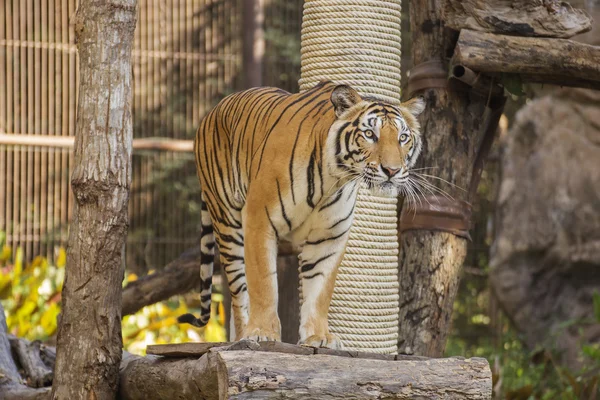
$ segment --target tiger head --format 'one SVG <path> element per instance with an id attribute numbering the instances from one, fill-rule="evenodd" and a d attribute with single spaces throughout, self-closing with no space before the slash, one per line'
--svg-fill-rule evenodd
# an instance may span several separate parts
<path id="1" fill-rule="evenodd" d="M 410 170 L 415 164 L 422 147 L 419 122 L 416 117 L 424 110 L 425 104 L 422 98 L 415 98 L 397 106 L 370 98 L 363 98 L 351 87 L 344 85 L 335 86 L 331 96 L 336 118 L 330 129 L 329 134 L 335 158 L 333 174 L 339 177 L 349 177 L 363 180 L 372 191 L 395 197 L 408 182 Z"/>

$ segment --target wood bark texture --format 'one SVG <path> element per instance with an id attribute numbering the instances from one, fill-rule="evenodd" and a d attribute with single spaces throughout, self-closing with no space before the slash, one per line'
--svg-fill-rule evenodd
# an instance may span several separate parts
<path id="1" fill-rule="evenodd" d="M 402 233 L 400 240 L 400 303 L 399 352 L 439 358 L 443 353 L 452 315 L 452 307 L 459 283 L 462 266 L 466 253 L 466 239 L 445 232 L 421 230 L 410 230 Z M 427 107 L 420 118 L 424 140 L 424 148 L 417 167 L 435 167 L 429 173 L 452 183 L 451 185 L 435 180 L 435 184 L 457 200 L 469 200 L 467 194 L 477 153 L 483 140 L 485 127 L 484 114 L 487 98 L 470 93 L 463 83 L 451 80 L 446 88 L 426 89 L 417 94 L 424 97 Z M 441 26 L 441 14 L 442 0 L 412 0 L 410 4 L 413 62 L 415 66 L 429 60 L 445 61 L 453 49 L 456 38 L 455 34 Z M 410 214 L 410 208 L 404 205 L 403 212 Z"/>
<path id="2" fill-rule="evenodd" d="M 465 359 L 460 358 L 436 359 L 339 351 L 309 348 L 282 343 L 264 342 L 239 342 L 208 349 L 206 344 L 197 344 L 196 350 L 191 346 L 155 346 L 155 350 L 174 357 L 134 357 L 129 361 L 125 358 L 121 373 L 120 400 L 150 400 L 167 398 L 188 399 L 258 399 L 262 398 L 317 399 L 378 399 L 382 398 L 409 399 L 490 399 L 492 387 L 491 373 L 487 361 L 481 358 Z M 188 358 L 181 358 L 186 351 Z"/>
<path id="3" fill-rule="evenodd" d="M 460 64 L 478 72 L 487 73 L 504 73 L 521 75 L 523 81 L 589 88 L 600 89 L 600 47 L 565 39 L 528 38 L 477 32 L 465 29 L 461 31 L 454 54 L 453 63 Z"/>
<path id="4" fill-rule="evenodd" d="M 580 33 L 589 31 L 592 27 L 592 18 L 585 10 L 575 9 L 567 2 L 558 0 L 445 0 L 443 17 L 446 26 L 457 30 L 468 29 L 479 31 L 522 36 L 568 38 Z"/>
<path id="5" fill-rule="evenodd" d="M 57 355 L 52 399 L 114 399 L 118 382 L 118 369 L 121 359 L 121 292 L 123 276 L 122 257 L 128 225 L 127 209 L 131 179 L 132 130 L 131 109 L 131 53 L 137 14 L 137 0 L 81 0 L 73 21 L 78 49 L 80 78 L 75 146 L 75 163 L 71 179 L 75 202 L 70 231 L 62 308 L 57 340 Z"/>
<path id="6" fill-rule="evenodd" d="M 402 252 L 400 258 L 400 292 L 405 294 L 404 300 L 401 304 L 399 317 L 402 334 L 398 352 L 409 354 L 416 354 L 430 356 L 441 356 L 444 352 L 447 334 L 451 323 L 453 302 L 459 286 L 463 262 L 466 255 L 466 240 L 450 233 L 427 231 L 406 231 L 401 236 Z"/>

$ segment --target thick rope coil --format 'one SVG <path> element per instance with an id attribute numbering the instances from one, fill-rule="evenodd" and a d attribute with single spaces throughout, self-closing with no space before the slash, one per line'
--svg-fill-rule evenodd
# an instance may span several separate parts
<path id="1" fill-rule="evenodd" d="M 300 90 L 307 90 L 323 79 L 350 85 L 362 94 L 375 96 L 393 104 L 398 104 L 400 99 L 401 21 L 401 11 L 400 0 L 305 0 L 302 28 Z M 357 202 L 354 221 L 343 262 L 339 270 L 329 314 L 329 321 L 332 332 L 340 336 L 346 348 L 381 353 L 397 353 L 399 304 L 397 223 L 397 199 L 370 195 L 366 189 L 361 188 Z"/>

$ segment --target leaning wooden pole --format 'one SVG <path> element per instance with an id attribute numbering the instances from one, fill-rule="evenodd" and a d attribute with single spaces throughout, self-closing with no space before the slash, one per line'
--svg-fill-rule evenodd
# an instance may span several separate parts
<path id="1" fill-rule="evenodd" d="M 401 14 L 401 0 L 305 0 L 301 43 L 302 63 L 300 89 L 305 90 L 312 87 L 321 80 L 328 80 L 353 86 L 360 94 L 375 96 L 394 105 L 400 102 Z M 396 199 L 370 195 L 367 189 L 361 189 L 358 195 L 354 219 L 344 258 L 339 270 L 329 312 L 329 321 L 331 332 L 337 334 L 346 348 L 381 353 L 393 353 L 397 352 L 398 298 L 397 256 L 398 252 Z"/>
<path id="2" fill-rule="evenodd" d="M 411 207 L 404 206 L 400 219 L 400 262 L 399 279 L 400 287 L 399 352 L 435 357 L 443 354 L 451 321 L 453 304 L 459 285 L 463 262 L 466 255 L 471 210 L 470 206 L 477 184 L 479 174 L 505 100 L 494 95 L 493 85 L 486 94 L 474 92 L 464 83 L 448 79 L 447 55 L 452 51 L 457 35 L 444 28 L 441 12 L 443 0 L 410 0 L 410 19 L 414 67 L 411 71 L 408 87 L 409 96 L 422 95 L 428 104 L 420 119 L 424 141 L 424 148 L 417 167 L 428 167 L 427 173 L 438 177 L 443 180 L 432 180 L 443 194 L 435 190 L 428 193 L 427 199 Z"/>
<path id="3" fill-rule="evenodd" d="M 71 180 L 75 201 L 68 246 L 65 283 L 62 294 L 62 308 L 57 341 L 57 355 L 52 399 L 114 399 L 117 389 L 122 347 L 121 330 L 121 295 L 123 272 L 122 256 L 128 227 L 128 215 L 127 210 L 131 177 L 132 131 L 131 105 L 132 77 L 131 54 L 137 15 L 137 0 L 102 1 L 94 0 L 80 0 L 78 10 L 73 20 L 79 54 L 80 79 L 75 146 L 75 162 Z"/>

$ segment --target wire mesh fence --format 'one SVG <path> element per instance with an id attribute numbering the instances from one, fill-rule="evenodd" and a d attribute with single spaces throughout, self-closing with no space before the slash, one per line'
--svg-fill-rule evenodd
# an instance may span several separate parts
<path id="1" fill-rule="evenodd" d="M 139 0 L 139 12 L 132 62 L 134 81 L 133 108 L 134 138 L 160 137 L 191 140 L 203 115 L 226 95 L 243 88 L 242 46 L 243 42 L 242 0 Z M 75 134 L 78 75 L 74 30 L 70 22 L 76 10 L 77 0 L 4 0 L 0 6 L 0 133 L 22 135 L 71 136 Z M 136 150 L 133 157 L 133 178 L 129 209 L 130 219 L 127 253 L 127 267 L 137 273 L 161 267 L 196 242 L 199 224 L 198 186 L 192 154 Z M 73 199 L 69 184 L 73 155 L 68 149 L 0 145 L 0 230 L 6 233 L 8 246 L 22 248 L 26 259 L 39 255 L 52 256 L 57 247 L 66 244 Z M 264 1 L 266 50 L 263 82 L 295 92 L 299 73 L 299 50 L 302 1 Z"/>

